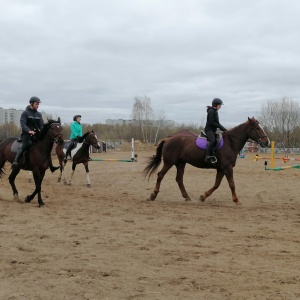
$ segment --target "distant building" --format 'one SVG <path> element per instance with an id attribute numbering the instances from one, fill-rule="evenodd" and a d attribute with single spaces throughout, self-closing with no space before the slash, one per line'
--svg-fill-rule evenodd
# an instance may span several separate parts
<path id="1" fill-rule="evenodd" d="M 123 125 L 127 125 L 132 124 L 133 126 L 137 126 L 139 125 L 138 120 L 133 119 L 133 120 L 115 119 L 106 119 L 106 125 L 114 125 L 112 126 L 118 125 L 122 126 Z M 169 120 L 154 120 L 152 121 L 154 125 L 159 126 L 165 127 L 167 126 L 174 127 L 175 125 L 175 121 Z"/>
<path id="2" fill-rule="evenodd" d="M 25 110 L 19 110 L 11 108 L 10 109 L 6 109 L 0 108 L 0 125 L 9 124 L 14 124 L 18 127 L 20 127 L 20 117 L 22 113 Z M 47 118 L 47 114 L 45 112 L 41 112 L 43 117 L 43 119 L 46 123 Z"/>

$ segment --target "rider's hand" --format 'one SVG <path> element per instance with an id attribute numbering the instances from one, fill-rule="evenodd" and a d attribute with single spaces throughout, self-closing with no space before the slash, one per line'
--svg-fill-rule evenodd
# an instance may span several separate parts
<path id="1" fill-rule="evenodd" d="M 35 131 L 33 130 L 31 130 L 27 132 L 31 135 L 35 135 Z"/>

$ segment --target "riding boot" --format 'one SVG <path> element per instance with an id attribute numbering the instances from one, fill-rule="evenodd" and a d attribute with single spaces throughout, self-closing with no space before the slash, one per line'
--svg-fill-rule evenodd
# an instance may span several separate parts
<path id="1" fill-rule="evenodd" d="M 74 144 L 71 142 L 68 147 L 66 153 L 65 159 L 68 160 L 68 156 L 70 160 L 71 158 L 72 160 L 71 153 L 72 149 L 74 148 Z"/>
<path id="2" fill-rule="evenodd" d="M 12 169 L 17 167 L 18 165 L 18 161 L 23 152 L 23 150 L 24 149 L 20 148 L 17 153 L 15 157 L 14 162 L 13 162 L 11 167 Z"/>
<path id="3" fill-rule="evenodd" d="M 210 163 L 215 163 L 216 161 L 216 159 L 213 155 L 212 157 L 213 144 L 209 142 L 208 142 L 206 150 L 205 161 L 205 162 Z"/>
<path id="4" fill-rule="evenodd" d="M 71 150 L 69 150 L 69 147 L 66 152 L 65 158 L 66 160 L 71 159 Z"/>
<path id="5" fill-rule="evenodd" d="M 50 155 L 49 162 L 49 167 L 52 173 L 53 173 L 60 168 L 60 166 L 56 167 L 53 166 L 52 159 Z"/>

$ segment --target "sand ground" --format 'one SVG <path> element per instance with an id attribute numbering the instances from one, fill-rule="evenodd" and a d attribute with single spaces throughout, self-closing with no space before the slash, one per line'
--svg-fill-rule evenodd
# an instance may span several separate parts
<path id="1" fill-rule="evenodd" d="M 154 153 L 141 151 L 138 155 L 138 163 L 90 161 L 91 188 L 85 187 L 86 177 L 82 165 L 78 166 L 71 186 L 56 182 L 58 174 L 47 171 L 42 188 L 42 193 L 45 207 L 38 208 L 37 199 L 25 204 L 24 197 L 32 192 L 34 184 L 28 182 L 28 172 L 22 171 L 16 181 L 21 201 L 14 201 L 7 177 L 1 178 L 0 205 L 0 299 L 145 299 L 300 299 L 300 204 L 299 189 L 300 169 L 293 169 L 277 172 L 264 170 L 263 161 L 253 162 L 253 154 L 247 154 L 246 158 L 239 159 L 234 171 L 237 193 L 243 205 L 237 206 L 231 200 L 231 193 L 225 178 L 218 190 L 203 203 L 198 201 L 199 196 L 214 184 L 215 170 L 201 170 L 187 165 L 184 181 L 192 201 L 185 203 L 175 181 L 175 168 L 171 169 L 162 182 L 161 190 L 155 202 L 147 201 L 154 187 L 155 179 L 146 180 L 140 175 L 145 165 L 145 159 Z M 111 151 L 104 154 L 92 154 L 92 158 L 107 158 L 130 159 L 130 152 Z M 68 162 L 65 174 L 69 176 L 71 166 Z M 276 165 L 284 165 L 277 160 Z"/>

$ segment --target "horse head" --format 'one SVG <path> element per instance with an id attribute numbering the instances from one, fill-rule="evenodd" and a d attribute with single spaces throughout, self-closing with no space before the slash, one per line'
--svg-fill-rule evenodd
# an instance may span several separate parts
<path id="1" fill-rule="evenodd" d="M 83 135 L 81 139 L 83 139 L 85 143 L 86 143 L 96 148 L 96 149 L 100 149 L 100 144 L 98 140 L 97 136 L 94 131 L 94 130 L 90 131 L 89 131 Z"/>
<path id="2" fill-rule="evenodd" d="M 270 141 L 259 122 L 253 117 L 251 118 L 248 117 L 248 121 L 250 125 L 249 129 L 248 130 L 248 137 L 256 142 L 260 144 L 261 147 L 267 147 L 270 145 Z"/>
<path id="3" fill-rule="evenodd" d="M 49 135 L 51 140 L 55 141 L 57 143 L 62 143 L 63 141 L 63 135 L 62 133 L 63 129 L 61 125 L 61 121 L 59 117 L 58 118 L 57 120 L 49 120 L 48 118 L 48 123 L 45 124 L 38 138 L 40 140 L 41 140 L 45 137 L 48 132 Z"/>

